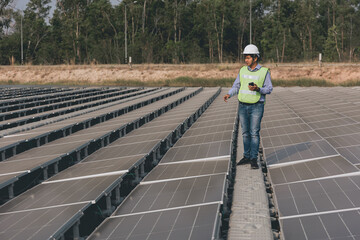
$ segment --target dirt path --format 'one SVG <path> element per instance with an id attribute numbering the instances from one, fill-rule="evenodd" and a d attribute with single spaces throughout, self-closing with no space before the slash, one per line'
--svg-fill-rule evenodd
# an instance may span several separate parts
<path id="1" fill-rule="evenodd" d="M 236 78 L 238 71 L 241 66 L 240 64 L 197 64 L 179 65 L 157 64 L 145 64 L 141 65 L 133 65 L 131 69 L 128 65 L 97 65 L 75 66 L 66 65 L 54 66 L 0 66 L 0 81 L 12 81 L 22 83 L 36 82 L 41 83 L 68 82 L 75 81 L 99 84 L 104 81 L 127 80 L 150 81 L 172 79 L 185 76 L 195 78 Z M 289 80 L 305 78 L 316 79 L 323 79 L 333 83 L 340 83 L 353 80 L 360 80 L 360 64 L 325 64 L 322 68 L 318 67 L 317 63 L 312 64 L 263 64 L 271 69 L 271 75 L 273 79 L 284 80 Z"/>

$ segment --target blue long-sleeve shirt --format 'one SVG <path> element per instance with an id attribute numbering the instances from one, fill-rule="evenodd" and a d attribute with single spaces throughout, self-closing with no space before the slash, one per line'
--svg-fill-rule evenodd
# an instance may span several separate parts
<path id="1" fill-rule="evenodd" d="M 265 96 L 266 94 L 270 94 L 272 92 L 273 88 L 271 80 L 271 76 L 270 76 L 269 72 L 267 72 L 263 86 L 257 86 L 260 88 L 260 92 L 261 96 L 259 100 L 259 102 L 264 102 L 265 100 Z M 233 84 L 232 88 L 230 89 L 228 93 L 230 96 L 231 97 L 238 94 L 241 85 L 240 84 L 240 75 L 239 73 L 236 79 Z M 252 72 L 257 71 L 262 67 L 261 65 L 257 64 L 253 71 L 249 66 L 248 69 L 248 70 Z"/>

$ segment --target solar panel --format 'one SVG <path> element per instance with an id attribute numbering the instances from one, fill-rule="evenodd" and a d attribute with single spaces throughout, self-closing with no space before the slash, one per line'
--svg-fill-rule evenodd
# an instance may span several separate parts
<path id="1" fill-rule="evenodd" d="M 327 139 L 331 145 L 335 147 L 335 148 L 344 147 L 348 147 L 353 146 L 360 145 L 360 133 L 354 133 L 356 134 L 351 134 L 343 136 L 335 136 Z"/>
<path id="2" fill-rule="evenodd" d="M 231 140 L 225 140 L 227 141 L 222 141 L 203 144 L 198 144 L 189 146 L 177 147 L 172 147 L 164 156 L 161 162 L 163 163 L 181 161 L 187 161 L 197 159 L 201 159 L 218 157 L 229 156 L 231 153 Z"/>
<path id="3" fill-rule="evenodd" d="M 301 143 L 293 145 L 289 145 L 271 148 L 264 149 L 264 153 L 267 164 L 270 165 L 283 163 L 287 163 L 299 161 L 306 159 L 312 159 L 326 157 L 334 156 L 339 154 L 335 150 L 327 141 L 323 140 Z"/>
<path id="4" fill-rule="evenodd" d="M 193 127 L 189 129 L 186 133 L 186 136 L 190 137 L 191 136 L 204 135 L 212 133 L 226 132 L 227 131 L 233 130 L 234 126 L 234 124 L 228 123 L 230 124 L 225 124 L 208 127 L 207 126 L 194 128 Z"/>
<path id="5" fill-rule="evenodd" d="M 354 210 L 352 211 L 344 211 L 332 213 L 294 218 L 285 219 L 281 220 L 283 232 L 285 239 L 292 239 L 296 240 L 309 239 L 360 239 L 360 229 L 358 224 L 360 221 L 360 211 Z"/>
<path id="6" fill-rule="evenodd" d="M 263 118 L 264 122 L 267 121 L 276 121 L 284 119 L 290 119 L 297 118 L 298 116 L 298 115 L 290 111 L 289 112 L 275 115 L 273 116 L 269 116 L 265 115 Z"/>
<path id="7" fill-rule="evenodd" d="M 104 158 L 98 158 L 92 155 L 91 155 L 83 161 L 71 167 L 71 171 L 65 171 L 60 174 L 54 176 L 46 182 L 56 181 L 66 179 L 79 178 L 81 177 L 111 174 L 123 171 L 125 173 L 135 164 L 143 161 L 143 155 L 140 154 L 138 155 L 119 157 L 113 157 L 108 159 Z"/>
<path id="8" fill-rule="evenodd" d="M 311 161 L 296 163 L 287 166 L 279 167 L 273 167 L 268 169 L 271 180 L 273 185 L 288 183 L 307 180 L 326 177 L 356 172 L 359 170 L 352 164 L 348 160 L 341 156 L 336 156 L 334 157 L 328 157 Z"/>
<path id="9" fill-rule="evenodd" d="M 200 121 L 193 124 L 192 127 L 194 128 L 207 126 L 207 127 L 220 125 L 227 124 L 234 124 L 234 119 L 232 118 L 226 118 L 226 119 L 221 121 L 217 120 Z"/>
<path id="10" fill-rule="evenodd" d="M 357 148 L 360 144 L 359 125 L 352 116 L 358 115 L 352 103 L 355 95 L 346 99 L 342 98 L 343 95 L 332 92 L 332 98 L 328 99 L 328 89 L 314 88 L 298 88 L 287 91 L 281 91 L 271 95 L 271 98 L 280 99 L 292 110 L 297 114 L 303 123 L 299 126 L 274 124 L 275 121 L 265 121 L 261 132 L 263 146 L 269 174 L 274 190 L 274 198 L 279 211 L 282 235 L 283 239 L 355 239 L 359 236 L 352 224 L 345 223 L 345 218 L 341 219 L 344 212 L 351 212 L 359 207 L 360 203 L 359 199 L 360 179 L 359 168 L 353 163 L 360 163 L 357 157 L 360 153 Z M 353 215 L 351 220 L 357 221 L 358 213 Z M 316 101 L 316 105 L 310 104 Z M 344 91 L 341 87 L 339 91 Z"/>
<path id="11" fill-rule="evenodd" d="M 187 163 L 163 164 L 161 163 L 144 178 L 143 182 L 164 180 L 169 179 L 173 179 L 190 177 L 197 176 L 217 174 L 223 173 L 227 173 L 229 170 L 229 157 L 225 157 L 227 158 L 222 158 L 214 160 L 208 161 L 191 162 Z"/>
<path id="12" fill-rule="evenodd" d="M 176 147 L 186 146 L 190 145 L 199 144 L 209 143 L 214 142 L 225 141 L 232 138 L 233 133 L 232 129 L 231 131 L 227 131 L 207 134 L 194 136 L 187 136 L 187 134 L 186 134 L 176 143 Z"/>
<path id="13" fill-rule="evenodd" d="M 101 226 L 88 238 L 89 240 L 98 239 L 132 239 L 137 240 L 147 239 L 151 240 L 164 239 L 187 239 L 191 240 L 206 239 L 214 239 L 218 237 L 217 229 L 220 224 L 220 218 L 218 214 L 220 206 L 220 204 L 213 204 L 176 209 L 172 209 L 126 216 L 113 217 L 107 218 Z"/>
<path id="14" fill-rule="evenodd" d="M 284 126 L 269 128 L 261 129 L 261 132 L 260 132 L 262 139 L 266 138 L 267 137 L 274 137 L 276 136 L 289 134 L 296 133 L 312 131 L 308 124 L 304 123 L 303 123 L 296 125 Z"/>
<path id="15" fill-rule="evenodd" d="M 115 227 L 112 223 L 125 217 L 126 229 L 129 229 L 128 223 L 132 224 L 131 220 L 138 216 L 145 216 L 149 214 L 170 212 L 174 210 L 184 211 L 195 206 L 206 206 L 214 204 L 217 206 L 222 203 L 224 197 L 230 161 L 230 144 L 233 136 L 234 122 L 236 118 L 236 114 L 232 114 L 232 121 L 228 125 L 232 127 L 228 131 L 216 133 L 209 131 L 208 123 L 214 120 L 209 116 L 214 116 L 211 109 L 217 110 L 213 103 L 206 112 L 207 116 L 202 115 L 191 127 L 162 158 L 159 165 L 147 175 L 145 179 L 138 185 L 122 203 L 112 216 L 106 221 L 88 239 L 115 238 L 120 239 L 124 236 L 141 239 L 145 237 L 154 237 L 156 239 L 165 235 L 174 236 L 173 223 L 168 232 L 165 223 L 161 223 L 162 232 L 154 234 L 153 227 L 149 224 L 144 228 L 142 228 L 141 234 L 125 234 L 123 227 L 118 227 L 123 223 L 118 223 Z M 200 235 L 191 235 L 188 239 L 202 239 L 203 234 L 211 233 L 211 236 L 215 236 L 214 232 L 219 230 L 218 224 L 212 220 L 219 217 L 219 207 L 213 213 L 203 220 L 209 225 L 210 230 L 202 230 Z M 190 223 L 193 215 L 186 213 L 186 219 L 186 224 Z M 187 234 L 183 232 L 178 236 L 182 239 Z M 225 149 L 226 155 L 220 151 L 223 147 Z M 193 161 L 181 161 L 189 158 Z M 203 159 L 207 156 L 214 156 L 210 158 Z M 208 119 L 202 122 L 203 117 Z M 204 130 L 201 129 L 205 129 L 205 134 L 201 134 Z M 220 101 L 217 99 L 214 104 Z M 113 232 L 108 232 L 110 228 Z"/>
<path id="16" fill-rule="evenodd" d="M 317 134 L 317 133 L 313 131 L 308 131 L 310 132 L 305 132 L 288 134 L 284 135 L 277 136 L 273 136 L 266 138 L 264 137 L 260 140 L 262 140 L 262 145 L 264 148 L 268 148 L 280 146 L 291 145 L 306 142 L 322 140 L 322 137 Z"/>
<path id="17" fill-rule="evenodd" d="M 309 123 L 309 127 L 310 125 L 313 129 L 317 129 L 331 127 L 341 126 L 358 123 L 356 121 L 351 119 L 347 117 L 340 117 L 342 118 L 332 119 L 326 119 L 321 121 L 313 122 Z"/>
<path id="18" fill-rule="evenodd" d="M 202 176 L 176 180 L 163 181 L 152 183 L 153 182 L 148 183 L 144 182 L 139 185 L 132 191 L 131 195 L 124 200 L 114 214 L 115 216 L 143 212 L 172 208 L 181 207 L 214 202 L 222 202 L 225 188 L 226 178 L 226 174 L 217 174 L 219 175 Z"/>
<path id="19" fill-rule="evenodd" d="M 278 205 L 280 216 L 288 216 L 322 212 L 356 208 L 360 207 L 360 175 L 355 176 L 341 177 L 328 179 L 316 180 L 304 182 L 279 185 L 275 185 L 274 189 Z"/>
<path id="20" fill-rule="evenodd" d="M 61 238 L 56 233 L 63 228 L 68 229 L 75 222 L 79 220 L 82 214 L 81 211 L 91 203 L 81 203 L 65 206 L 58 206 L 50 208 L 36 209 L 28 211 L 21 211 L 9 214 L 4 214 L 0 213 L 0 239 L 29 239 L 33 240 L 44 239 Z"/>
<path id="21" fill-rule="evenodd" d="M 80 179 L 74 179 L 70 178 L 65 181 L 51 183 L 51 182 L 41 184 L 34 187 L 30 190 L 23 193 L 0 207 L 0 214 L 18 211 L 30 210 L 39 208 L 50 207 L 66 204 L 71 204 L 94 201 L 101 197 L 108 188 L 114 184 L 116 184 L 120 176 L 125 173 L 119 173 L 116 175 L 111 175 L 95 177 L 93 176 L 88 176 L 88 178 Z"/>
<path id="22" fill-rule="evenodd" d="M 297 117 L 296 118 L 286 119 L 270 121 L 265 121 L 261 123 L 261 129 L 271 128 L 284 126 L 295 125 L 302 124 L 303 122 L 303 120 L 301 118 Z"/>
<path id="23" fill-rule="evenodd" d="M 360 164 L 360 145 L 356 145 L 358 146 L 343 147 L 337 148 L 337 150 L 340 154 L 346 158 L 351 162 L 354 164 Z"/>
<path id="24" fill-rule="evenodd" d="M 322 129 L 317 129 L 316 132 L 317 132 L 322 136 L 325 138 L 333 137 L 338 136 L 356 133 L 360 133 L 360 124 L 352 124 L 350 125 L 341 126 L 335 127 L 330 127 Z"/>

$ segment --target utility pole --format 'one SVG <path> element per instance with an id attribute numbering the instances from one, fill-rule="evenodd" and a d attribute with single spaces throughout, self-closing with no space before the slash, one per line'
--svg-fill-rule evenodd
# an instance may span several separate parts
<path id="1" fill-rule="evenodd" d="M 21 65 L 25 64 L 24 63 L 23 54 L 23 17 L 21 14 Z"/>
<path id="2" fill-rule="evenodd" d="M 250 45 L 252 42 L 252 0 L 250 0 Z"/>
<path id="3" fill-rule="evenodd" d="M 126 3 L 125 6 L 125 64 L 127 64 L 127 18 Z"/>

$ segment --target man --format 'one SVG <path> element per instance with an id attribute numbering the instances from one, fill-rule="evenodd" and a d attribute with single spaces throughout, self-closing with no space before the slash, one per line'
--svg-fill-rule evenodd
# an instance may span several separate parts
<path id="1" fill-rule="evenodd" d="M 265 99 L 265 95 L 271 93 L 273 89 L 270 74 L 268 69 L 261 66 L 258 63 L 260 56 L 258 49 L 255 45 L 249 44 L 251 45 L 246 46 L 243 53 L 245 58 L 245 62 L 247 66 L 242 67 L 232 87 L 227 94 L 223 97 L 225 102 L 237 93 L 239 102 L 239 116 L 241 124 L 244 150 L 243 158 L 239 161 L 237 165 L 247 164 L 250 163 L 252 169 L 258 169 L 259 167 L 257 161 L 259 149 L 260 137 L 259 133 L 264 110 Z"/>

